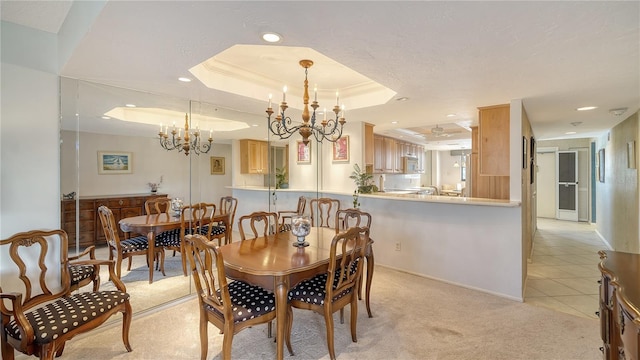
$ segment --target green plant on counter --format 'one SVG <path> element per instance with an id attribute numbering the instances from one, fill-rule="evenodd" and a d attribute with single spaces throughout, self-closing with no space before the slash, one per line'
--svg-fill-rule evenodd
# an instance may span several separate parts
<path id="1" fill-rule="evenodd" d="M 288 188 L 287 175 L 287 170 L 284 166 L 283 168 L 276 168 L 276 175 L 275 173 L 276 179 L 276 188 L 279 189 L 284 189 Z"/>
<path id="2" fill-rule="evenodd" d="M 373 184 L 373 175 L 367 173 L 361 169 L 357 163 L 354 164 L 354 170 L 349 178 L 354 180 L 355 185 L 356 183 L 356 188 L 353 195 L 353 208 L 359 208 L 360 204 L 359 199 L 359 194 L 368 194 L 379 191 L 378 190 L 377 186 Z"/>

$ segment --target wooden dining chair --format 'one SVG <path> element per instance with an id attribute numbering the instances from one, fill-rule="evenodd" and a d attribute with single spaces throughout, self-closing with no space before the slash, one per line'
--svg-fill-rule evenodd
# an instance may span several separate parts
<path id="1" fill-rule="evenodd" d="M 68 257 L 69 263 L 70 285 L 69 291 L 72 292 L 77 290 L 89 284 L 94 283 L 92 288 L 94 292 L 99 291 L 100 281 L 100 273 L 98 265 L 87 264 L 83 263 L 85 258 L 91 262 L 96 260 L 95 251 L 95 246 L 92 245 L 88 247 L 81 253 L 77 255 Z"/>
<path id="2" fill-rule="evenodd" d="M 331 359 L 335 359 L 334 342 L 334 332 L 333 313 L 344 308 L 346 305 L 350 305 L 351 315 L 351 335 L 353 343 L 357 341 L 356 333 L 357 313 L 357 288 L 361 278 L 365 248 L 369 239 L 369 229 L 365 227 L 354 227 L 342 232 L 337 233 L 332 240 L 330 249 L 329 268 L 327 273 L 321 274 L 299 283 L 288 292 L 288 320 L 286 335 L 286 340 L 289 344 L 293 321 L 293 308 L 312 310 L 324 316 L 326 328 L 327 345 Z"/>
<path id="3" fill-rule="evenodd" d="M 291 231 L 291 218 L 296 215 L 303 216 L 306 206 L 306 199 L 304 196 L 300 196 L 298 200 L 297 206 L 297 210 L 285 210 L 277 212 L 281 222 L 279 226 L 280 226 L 280 231 Z"/>
<path id="4" fill-rule="evenodd" d="M 248 235 L 252 235 L 250 239 L 272 235 L 279 233 L 280 229 L 278 223 L 278 215 L 274 212 L 266 212 L 260 211 L 258 212 L 254 212 L 248 215 L 241 216 L 238 223 L 239 225 L 239 232 L 242 240 L 246 240 Z"/>
<path id="5" fill-rule="evenodd" d="M 2 264 L 13 270 L 2 273 L 3 287 L 0 291 L 0 312 L 1 316 L 0 343 L 2 360 L 14 360 L 16 350 L 27 355 L 34 355 L 43 360 L 51 360 L 62 355 L 66 342 L 80 334 L 86 333 L 99 326 L 119 312 L 123 314 L 122 333 L 122 340 L 128 353 L 132 351 L 129 339 L 129 331 L 133 313 L 130 304 L 130 297 L 123 282 L 115 274 L 113 260 L 77 260 L 76 265 L 108 266 L 110 277 L 114 286 L 110 291 L 90 291 L 71 294 L 68 250 L 68 238 L 65 230 L 54 230 L 48 231 L 34 230 L 16 234 L 0 241 L 1 252 L 7 255 Z"/>
<path id="6" fill-rule="evenodd" d="M 337 231 L 342 231 L 354 227 L 365 227 L 370 229 L 372 221 L 372 216 L 368 213 L 355 208 L 337 210 L 335 227 Z M 368 315 L 371 319 L 372 315 L 370 307 L 370 290 L 374 268 L 373 240 L 370 237 L 366 247 L 365 256 L 367 266 L 366 271 L 367 276 L 365 286 L 365 301 Z M 361 301 L 362 298 L 362 290 L 363 282 L 361 278 L 358 288 L 358 296 Z M 364 278 L 364 269 L 362 275 Z M 343 314 L 341 311 L 341 319 Z"/>
<path id="7" fill-rule="evenodd" d="M 231 196 L 224 196 L 226 197 L 221 197 L 219 210 L 221 214 L 228 214 L 228 230 L 225 224 L 219 223 L 213 224 L 210 236 L 211 240 L 217 239 L 219 246 L 223 240 L 227 234 L 227 239 L 225 244 L 231 242 L 232 240 L 233 225 L 235 218 L 236 211 L 238 203 L 238 199 Z"/>
<path id="8" fill-rule="evenodd" d="M 171 199 L 166 197 L 157 197 L 146 200 L 144 206 L 145 210 L 145 214 L 149 215 L 150 214 L 161 214 L 165 213 L 166 214 L 171 215 Z"/>
<path id="9" fill-rule="evenodd" d="M 107 207 L 103 205 L 98 208 L 98 212 L 109 250 L 109 260 L 115 260 L 115 272 L 119 280 L 121 277 L 121 265 L 124 258 L 128 259 L 128 264 L 127 271 L 131 270 L 132 257 L 138 255 L 147 257 L 147 266 L 153 266 L 155 259 L 159 260 L 156 270 L 159 268 L 163 275 L 165 275 L 164 266 L 164 250 L 162 245 L 156 237 L 155 242 L 155 250 L 154 259 L 148 259 L 149 243 L 147 237 L 143 235 L 123 240 L 119 240 L 118 229 L 113 212 Z"/>
<path id="10" fill-rule="evenodd" d="M 333 227 L 333 219 L 335 219 L 336 213 L 340 208 L 340 202 L 338 199 L 326 198 L 315 198 L 310 200 L 310 211 L 312 223 L 312 226 L 321 227 Z"/>
<path id="11" fill-rule="evenodd" d="M 228 282 L 222 256 L 215 244 L 202 235 L 197 234 L 185 236 L 185 248 L 199 303 L 200 315 L 199 329 L 201 350 L 201 360 L 206 360 L 209 340 L 208 335 L 208 324 L 211 323 L 223 332 L 222 359 L 231 359 L 232 342 L 235 334 L 249 327 L 264 323 L 269 323 L 276 318 L 274 294 L 260 287 L 238 280 Z M 292 354 L 291 344 L 287 341 L 288 351 Z"/>
<path id="12" fill-rule="evenodd" d="M 197 234 L 204 235 L 209 241 L 211 238 L 211 231 L 210 222 L 216 210 L 216 205 L 212 203 L 206 203 L 202 202 L 183 206 L 181 212 L 181 227 L 175 231 L 168 231 L 166 236 L 161 240 L 160 244 L 167 250 L 171 250 L 180 252 L 181 256 L 183 275 L 187 277 L 187 261 L 184 248 L 184 240 L 186 235 Z"/>

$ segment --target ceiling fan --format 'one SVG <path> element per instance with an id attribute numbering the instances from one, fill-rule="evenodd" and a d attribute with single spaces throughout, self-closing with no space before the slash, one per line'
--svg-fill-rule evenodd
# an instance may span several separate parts
<path id="1" fill-rule="evenodd" d="M 436 126 L 429 129 L 425 129 L 424 128 L 423 133 L 428 136 L 430 135 L 435 137 L 437 138 L 454 136 L 452 135 L 458 133 L 462 132 L 462 129 L 450 128 L 446 129 L 436 124 Z"/>

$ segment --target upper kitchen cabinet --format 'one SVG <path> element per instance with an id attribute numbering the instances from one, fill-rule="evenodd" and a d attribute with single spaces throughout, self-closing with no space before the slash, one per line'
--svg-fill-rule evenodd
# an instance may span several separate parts
<path id="1" fill-rule="evenodd" d="M 240 170 L 242 174 L 268 174 L 268 142 L 249 139 L 244 139 L 240 141 L 240 159 L 241 163 Z"/>
<path id="2" fill-rule="evenodd" d="M 510 156 L 509 152 L 510 136 L 510 105 L 506 104 L 479 108 L 479 146 L 478 150 L 479 158 L 479 175 L 502 176 L 509 176 L 509 168 Z"/>
<path id="3" fill-rule="evenodd" d="M 374 166 L 374 157 L 375 159 L 374 150 L 375 146 L 374 145 L 374 134 L 373 129 L 374 125 L 366 123 L 364 125 L 364 139 L 365 149 L 364 158 L 365 166 Z"/>

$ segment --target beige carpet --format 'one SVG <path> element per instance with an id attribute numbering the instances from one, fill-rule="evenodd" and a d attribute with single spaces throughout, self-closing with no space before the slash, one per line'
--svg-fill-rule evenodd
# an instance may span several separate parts
<path id="1" fill-rule="evenodd" d="M 338 359 L 534 359 L 601 359 L 598 320 L 582 318 L 450 285 L 377 266 L 373 282 L 372 301 L 373 318 L 367 318 L 363 302 L 358 303 L 358 343 L 351 343 L 349 331 L 349 309 L 345 313 L 345 324 L 340 324 L 336 313 L 335 348 Z M 95 330 L 91 335 L 79 337 L 68 342 L 62 359 L 199 359 L 198 315 L 196 298 L 155 312 L 136 316 L 131 327 L 131 340 L 133 352 L 127 354 L 121 340 L 121 320 L 116 325 Z M 291 357 L 285 352 L 285 359 L 328 359 L 323 317 L 308 311 L 295 310 L 292 339 L 295 355 Z M 232 354 L 233 359 L 275 359 L 275 343 L 266 337 L 266 324 L 240 332 L 234 339 Z M 220 359 L 222 337 L 214 327 L 209 325 L 209 359 Z"/>

